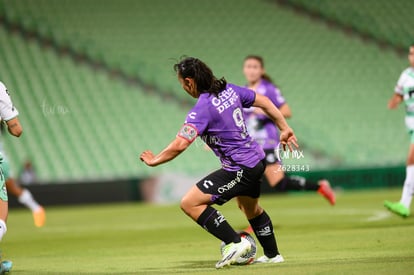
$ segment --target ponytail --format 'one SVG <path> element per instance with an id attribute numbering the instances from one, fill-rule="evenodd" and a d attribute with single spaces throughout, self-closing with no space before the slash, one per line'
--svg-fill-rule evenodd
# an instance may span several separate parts
<path id="1" fill-rule="evenodd" d="M 268 82 L 273 83 L 271 84 L 275 85 L 273 81 L 269 75 L 265 73 L 260 77 L 263 79 L 267 81 Z"/>
<path id="2" fill-rule="evenodd" d="M 207 93 L 214 94 L 216 97 L 222 91 L 226 89 L 227 82 L 224 77 L 218 79 L 214 76 L 212 71 L 205 63 L 200 60 L 196 58 L 191 57 L 187 57 L 182 60 L 178 63 L 173 66 L 174 70 L 178 73 L 180 77 L 185 78 L 193 78 L 196 84 L 199 93 Z"/>

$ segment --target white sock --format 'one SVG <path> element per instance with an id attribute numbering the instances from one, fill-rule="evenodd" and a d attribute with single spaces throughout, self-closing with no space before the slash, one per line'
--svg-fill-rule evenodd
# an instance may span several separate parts
<path id="1" fill-rule="evenodd" d="M 22 204 L 26 206 L 28 208 L 33 212 L 34 212 L 40 209 L 41 207 L 34 199 L 32 195 L 29 190 L 25 189 L 24 188 L 22 194 L 18 197 L 18 201 Z"/>
<path id="2" fill-rule="evenodd" d="M 0 242 L 7 231 L 7 229 L 6 225 L 4 221 L 0 219 Z"/>
<path id="3" fill-rule="evenodd" d="M 406 167 L 406 176 L 404 184 L 401 198 L 400 203 L 401 203 L 408 208 L 410 208 L 410 203 L 411 205 L 412 198 L 414 191 L 414 165 L 410 165 Z"/>

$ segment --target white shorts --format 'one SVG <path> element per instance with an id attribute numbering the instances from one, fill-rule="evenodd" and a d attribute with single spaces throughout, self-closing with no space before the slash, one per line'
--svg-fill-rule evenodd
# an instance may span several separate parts
<path id="1" fill-rule="evenodd" d="M 405 119 L 405 123 L 408 130 L 409 131 L 414 131 L 414 116 L 406 116 Z"/>

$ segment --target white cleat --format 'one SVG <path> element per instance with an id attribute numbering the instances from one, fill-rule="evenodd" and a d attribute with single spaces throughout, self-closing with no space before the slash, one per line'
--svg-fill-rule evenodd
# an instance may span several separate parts
<path id="1" fill-rule="evenodd" d="M 282 255 L 278 255 L 272 258 L 269 258 L 265 255 L 260 257 L 253 263 L 279 263 L 284 262 L 284 259 Z"/>
<path id="2" fill-rule="evenodd" d="M 251 243 L 245 238 L 241 238 L 241 242 L 237 243 L 231 243 L 226 245 L 223 249 L 223 258 L 219 261 L 216 263 L 215 267 L 218 269 L 235 263 L 237 259 L 238 258 L 251 250 Z"/>

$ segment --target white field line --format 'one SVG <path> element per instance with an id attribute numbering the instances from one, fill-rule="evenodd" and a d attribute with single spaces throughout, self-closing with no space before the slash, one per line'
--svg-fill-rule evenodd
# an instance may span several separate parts
<path id="1" fill-rule="evenodd" d="M 376 211 L 372 216 L 368 217 L 365 221 L 370 222 L 383 220 L 391 216 L 391 213 L 387 211 Z"/>

